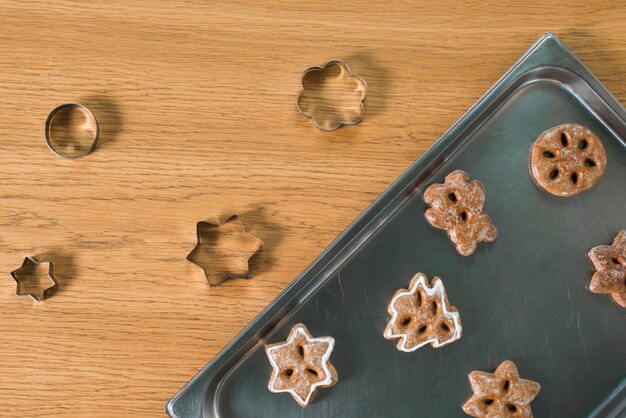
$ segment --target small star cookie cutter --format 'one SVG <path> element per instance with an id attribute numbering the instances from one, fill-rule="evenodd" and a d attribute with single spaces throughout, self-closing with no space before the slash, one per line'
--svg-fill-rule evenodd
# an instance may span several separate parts
<path id="1" fill-rule="evenodd" d="M 294 398 L 301 407 L 306 407 L 312 402 L 316 395 L 318 388 L 324 388 L 332 386 L 338 382 L 338 373 L 330 362 L 330 357 L 335 345 L 335 339 L 329 336 L 321 337 L 313 337 L 304 324 L 298 323 L 292 328 L 286 341 L 272 344 L 266 346 L 266 353 L 272 366 L 272 373 L 267 387 L 271 392 L 278 393 L 287 392 Z"/>
<path id="2" fill-rule="evenodd" d="M 306 68 L 301 77 L 301 89 L 296 104 L 299 113 L 311 119 L 314 125 L 324 131 L 331 131 L 337 129 L 343 125 L 354 125 L 359 123 L 364 115 L 364 103 L 367 93 L 367 84 L 362 76 L 353 73 L 348 65 L 342 60 L 334 59 L 321 66 L 313 66 Z M 348 82 L 354 83 L 352 94 L 354 94 L 349 107 L 345 104 L 349 101 L 336 99 L 328 100 L 322 96 L 324 92 L 337 93 L 339 83 L 345 89 Z"/>
<path id="3" fill-rule="evenodd" d="M 246 232 L 238 215 L 232 215 L 222 222 L 215 222 L 201 221 L 197 223 L 197 244 L 187 256 L 187 260 L 201 267 L 204 271 L 209 286 L 216 286 L 229 279 L 243 278 L 250 279 L 250 259 L 261 250 L 263 244 L 261 240 Z M 228 246 L 217 245 L 220 235 Z"/>
<path id="4" fill-rule="evenodd" d="M 58 282 L 54 275 L 54 264 L 50 261 L 44 262 L 35 260 L 34 258 L 27 256 L 19 268 L 10 272 L 10 275 L 16 284 L 16 296 L 30 296 L 34 301 L 39 302 L 44 300 L 54 289 L 58 287 Z M 22 281 L 23 279 L 18 276 L 26 271 L 30 270 L 35 266 L 41 264 L 48 264 L 47 276 L 53 284 L 41 291 L 41 293 L 22 292 Z"/>

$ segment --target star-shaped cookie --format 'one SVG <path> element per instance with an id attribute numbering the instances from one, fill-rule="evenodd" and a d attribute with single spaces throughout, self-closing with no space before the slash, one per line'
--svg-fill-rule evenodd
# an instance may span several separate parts
<path id="1" fill-rule="evenodd" d="M 626 308 L 626 230 L 622 230 L 616 236 L 612 245 L 602 245 L 594 247 L 589 251 L 588 256 L 592 263 L 596 271 L 593 275 L 589 284 L 589 288 L 593 293 L 610 294 L 614 301 L 622 307 Z"/>
<path id="2" fill-rule="evenodd" d="M 16 296 L 28 296 L 37 302 L 44 300 L 58 285 L 58 283 L 54 275 L 54 266 L 52 262 L 45 262 L 37 261 L 30 257 L 25 257 L 25 258 L 21 266 L 17 269 L 12 271 L 10 274 L 16 284 Z M 48 287 L 42 289 L 37 291 L 24 291 L 23 281 L 32 281 L 36 272 L 35 270 L 36 266 L 42 264 L 47 266 L 47 282 L 49 283 Z"/>
<path id="3" fill-rule="evenodd" d="M 511 360 L 506 360 L 499 365 L 494 374 L 480 371 L 474 371 L 469 374 L 470 383 L 474 393 L 470 399 L 463 406 L 464 412 L 471 416 L 479 418 L 532 418 L 530 403 L 539 393 L 540 385 L 532 381 L 520 378 L 515 364 Z"/>
<path id="4" fill-rule="evenodd" d="M 287 341 L 266 346 L 266 352 L 273 369 L 268 386 L 269 390 L 276 393 L 283 392 L 289 392 L 301 407 L 306 407 L 313 401 L 318 388 L 329 387 L 338 382 L 337 372 L 329 360 L 336 341 L 330 336 L 314 338 L 304 324 L 296 324 L 292 329 L 288 337 Z"/>
<path id="5" fill-rule="evenodd" d="M 451 343 L 461 338 L 462 328 L 460 316 L 456 308 L 449 305 L 443 282 L 438 277 L 434 277 L 431 284 L 423 273 L 418 273 L 412 279 L 408 290 L 404 289 L 397 290 L 388 307 L 388 312 L 392 316 L 383 334 L 386 339 L 400 338 L 397 344 L 398 351 L 412 352 L 425 345 L 430 343 L 432 347 L 437 348 Z"/>
<path id="6" fill-rule="evenodd" d="M 233 215 L 222 223 L 213 223 L 202 221 L 197 223 L 197 244 L 187 257 L 189 261 L 201 267 L 204 271 L 208 282 L 210 286 L 216 286 L 228 279 L 237 278 L 249 278 L 249 261 L 262 247 L 262 241 L 246 232 L 237 215 Z"/>

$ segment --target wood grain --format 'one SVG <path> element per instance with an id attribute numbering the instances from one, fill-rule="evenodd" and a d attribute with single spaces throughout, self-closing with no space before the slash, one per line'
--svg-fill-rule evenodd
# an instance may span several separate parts
<path id="1" fill-rule="evenodd" d="M 483 2 L 377 1 L 310 2 L 101 1 L 93 2 L 4 0 L 0 9 L 0 273 L 0 415 L 37 417 L 162 416 L 165 402 L 178 390 L 302 270 L 308 265 L 356 216 L 453 123 L 546 31 L 556 32 L 623 103 L 626 99 L 626 7 L 622 1 Z M 294 107 L 302 70 L 334 58 L 343 59 L 368 82 L 363 123 L 328 133 L 315 129 Z M 195 244 L 196 221 L 239 213 L 247 231 L 265 241 L 263 250 L 253 259 L 252 280 L 232 280 L 214 289 L 207 286 L 202 270 L 184 259 Z M 43 125 L 48 112 L 58 103 L 76 101 L 91 107 L 102 125 L 101 143 L 93 154 L 73 162 L 56 157 L 44 146 Z M 26 254 L 54 260 L 61 289 L 42 304 L 14 296 L 15 286 L 7 273 L 19 266 Z"/>

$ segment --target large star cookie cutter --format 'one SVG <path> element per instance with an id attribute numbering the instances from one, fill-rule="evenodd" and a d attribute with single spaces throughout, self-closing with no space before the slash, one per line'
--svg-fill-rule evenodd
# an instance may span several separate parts
<path id="1" fill-rule="evenodd" d="M 187 256 L 187 260 L 201 267 L 204 271 L 209 286 L 216 286 L 229 279 L 239 278 L 250 279 L 250 269 L 249 262 L 251 258 L 261 250 L 263 244 L 261 240 L 246 232 L 238 215 L 232 215 L 223 222 L 216 223 L 205 221 L 197 222 L 197 244 Z"/>
<path id="2" fill-rule="evenodd" d="M 391 318 L 384 332 L 384 338 L 389 339 L 399 338 L 397 345 L 398 350 L 406 352 L 412 352 L 428 344 L 435 348 L 444 346 L 460 339 L 462 335 L 462 328 L 460 316 L 456 308 L 449 304 L 443 283 L 438 277 L 434 277 L 431 284 L 423 273 L 417 273 L 411 281 L 408 290 L 404 289 L 397 290 L 388 307 Z"/>
<path id="3" fill-rule="evenodd" d="M 332 131 L 344 125 L 353 125 L 358 123 L 362 120 L 364 113 L 364 102 L 367 92 L 367 84 L 361 76 L 354 74 L 346 63 L 340 60 L 332 60 L 321 66 L 313 66 L 306 69 L 303 73 L 301 79 L 301 91 L 297 100 L 297 109 L 303 115 L 311 119 L 315 126 L 324 131 Z"/>
<path id="4" fill-rule="evenodd" d="M 304 324 L 296 324 L 292 329 L 288 337 L 287 341 L 273 344 L 266 346 L 266 353 L 273 368 L 268 387 L 271 392 L 278 393 L 285 392 L 290 393 L 300 406 L 306 407 L 313 401 L 318 389 L 332 386 L 338 382 L 337 372 L 329 360 L 335 345 L 335 339 L 329 336 L 321 337 L 313 337 Z"/>
<path id="5" fill-rule="evenodd" d="M 10 273 L 10 275 L 16 284 L 16 296 L 30 296 L 34 301 L 38 302 L 42 301 L 51 294 L 52 291 L 59 285 L 54 275 L 54 266 L 52 262 L 44 262 L 38 261 L 33 258 L 27 256 L 20 267 Z M 27 291 L 23 291 L 23 281 L 26 280 L 26 276 L 32 274 L 35 267 L 41 264 L 48 264 L 47 275 L 52 284 L 46 288 L 38 292 Z"/>

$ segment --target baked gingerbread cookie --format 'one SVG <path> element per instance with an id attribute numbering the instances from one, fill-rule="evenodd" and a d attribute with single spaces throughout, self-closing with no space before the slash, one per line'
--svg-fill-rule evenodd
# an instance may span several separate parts
<path id="1" fill-rule="evenodd" d="M 479 242 L 493 242 L 497 236 L 497 230 L 489 217 L 483 210 L 485 199 L 485 190 L 481 183 L 475 180 L 470 182 L 468 174 L 460 170 L 456 170 L 447 175 L 443 184 L 433 184 L 426 189 L 423 195 L 424 202 L 431 207 L 425 211 L 426 220 L 434 227 L 446 230 L 450 239 L 454 244 L 457 250 L 461 255 L 468 256 L 474 252 Z"/>
<path id="2" fill-rule="evenodd" d="M 622 307 L 626 308 L 626 230 L 622 230 L 616 236 L 612 245 L 602 245 L 594 247 L 589 251 L 588 256 L 595 268 L 595 272 L 592 277 L 589 284 L 589 288 L 593 293 L 610 294 L 614 301 Z"/>
<path id="3" fill-rule="evenodd" d="M 337 372 L 329 360 L 336 341 L 330 336 L 314 338 L 304 324 L 295 324 L 286 341 L 266 346 L 266 352 L 273 369 L 268 386 L 269 390 L 276 393 L 289 392 L 301 407 L 306 407 L 313 401 L 318 388 L 329 387 L 337 383 L 338 379 Z"/>
<path id="4" fill-rule="evenodd" d="M 462 327 L 459 313 L 455 307 L 449 305 L 443 282 L 438 277 L 434 277 L 431 284 L 423 273 L 418 273 L 412 279 L 408 289 L 401 289 L 396 292 L 387 308 L 391 318 L 384 332 L 384 338 L 389 339 L 399 339 L 397 349 L 406 352 L 412 352 L 427 344 L 437 348 L 451 343 L 461 338 L 462 334 Z"/>
<path id="5" fill-rule="evenodd" d="M 533 418 L 530 404 L 540 391 L 540 385 L 536 382 L 520 378 L 515 364 L 511 360 L 506 360 L 499 365 L 494 374 L 480 371 L 474 371 L 469 374 L 469 379 L 474 394 L 463 406 L 464 412 L 472 417 L 485 418 Z"/>
<path id="6" fill-rule="evenodd" d="M 530 168 L 531 176 L 539 187 L 553 195 L 565 197 L 573 196 L 591 188 L 600 181 L 607 164 L 606 152 L 600 139 L 587 128 L 577 124 L 563 124 L 547 130 L 541 134 L 532 147 L 530 158 Z"/>

